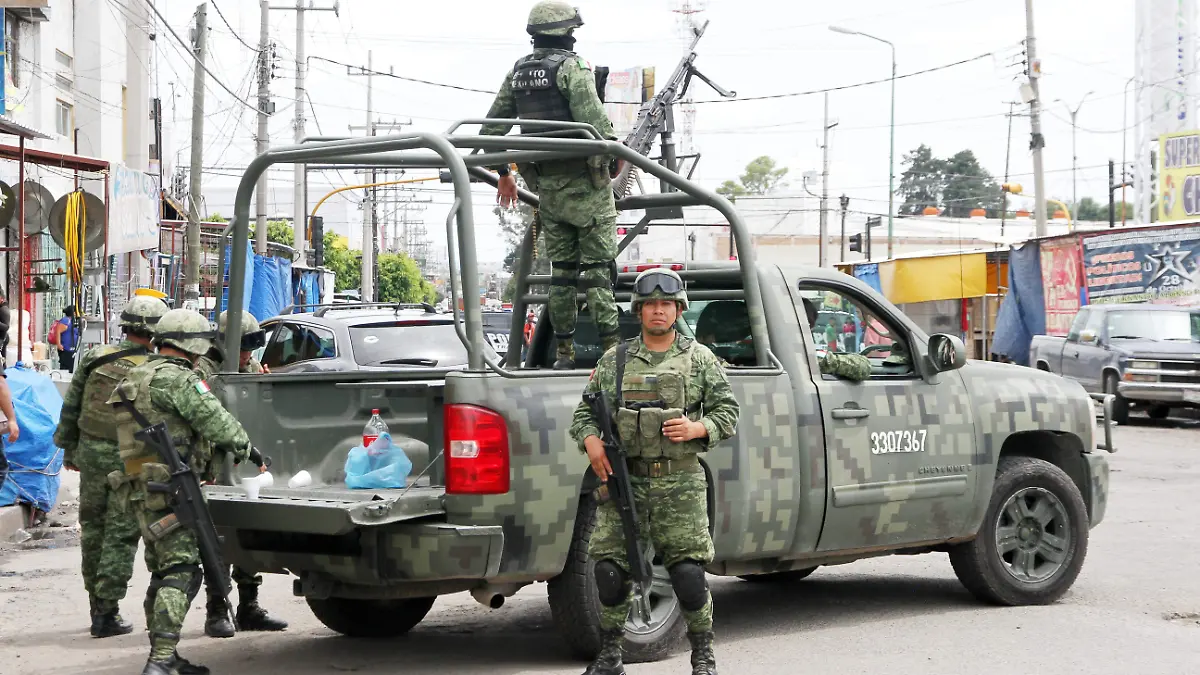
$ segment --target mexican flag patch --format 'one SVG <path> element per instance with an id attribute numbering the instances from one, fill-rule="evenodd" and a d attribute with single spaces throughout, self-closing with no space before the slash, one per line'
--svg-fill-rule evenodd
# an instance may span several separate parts
<path id="1" fill-rule="evenodd" d="M 195 388 L 199 394 L 205 394 L 210 393 L 211 389 L 203 380 L 200 380 L 195 383 Z"/>

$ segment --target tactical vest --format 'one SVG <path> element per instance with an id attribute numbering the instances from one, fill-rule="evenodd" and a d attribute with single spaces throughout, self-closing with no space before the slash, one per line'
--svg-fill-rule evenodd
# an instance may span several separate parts
<path id="1" fill-rule="evenodd" d="M 562 50 L 552 50 L 544 56 L 538 57 L 532 54 L 525 57 L 514 66 L 511 82 L 518 117 L 525 119 L 564 121 L 573 121 L 568 99 L 557 85 L 559 68 L 566 60 L 573 57 L 573 53 Z M 531 127 L 530 131 L 539 131 Z"/>
<path id="2" fill-rule="evenodd" d="M 163 371 L 169 369 L 177 370 L 179 382 L 191 386 L 186 367 L 166 358 L 158 358 L 130 372 L 121 388 L 137 410 L 150 424 L 165 423 L 180 455 L 187 458 L 194 469 L 202 467 L 206 459 L 192 456 L 192 450 L 198 447 L 197 436 L 188 422 L 173 409 L 156 406 L 151 399 L 151 383 Z M 156 450 L 133 436 L 141 427 L 123 404 L 116 408 L 117 414 L 120 457 L 124 461 L 126 474 L 135 477 L 141 474 L 141 465 L 148 463 L 162 463 Z"/>
<path id="3" fill-rule="evenodd" d="M 629 359 L 621 382 L 622 406 L 616 413 L 617 429 L 630 457 L 679 459 L 703 452 L 706 447 L 701 439 L 678 443 L 672 441 L 663 436 L 662 427 L 666 420 L 685 416 L 694 421 L 699 418 L 699 405 L 689 410 L 687 394 L 691 376 L 692 354 L 690 348 L 665 360 L 657 366 L 652 366 L 639 359 Z M 640 407 L 645 404 L 658 402 L 665 407 Z"/>
<path id="4" fill-rule="evenodd" d="M 146 348 L 139 345 L 135 347 L 138 351 L 115 359 L 111 357 L 121 352 L 127 352 L 134 348 L 126 346 L 107 345 L 100 348 L 96 356 L 89 365 L 91 370 L 85 382 L 78 425 L 82 432 L 94 437 L 118 442 L 117 425 L 117 414 L 113 407 L 107 403 L 120 381 L 137 366 L 145 363 L 148 355 Z"/>

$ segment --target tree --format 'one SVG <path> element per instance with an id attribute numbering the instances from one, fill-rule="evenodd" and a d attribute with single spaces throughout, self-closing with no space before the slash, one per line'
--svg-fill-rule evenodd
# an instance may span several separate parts
<path id="1" fill-rule="evenodd" d="M 396 253 L 383 253 L 378 256 L 378 287 L 377 292 L 378 300 L 382 302 L 401 302 L 405 303 L 434 302 L 436 298 L 436 293 L 432 285 L 422 277 L 420 270 L 414 261 L 405 255 Z"/>
<path id="2" fill-rule="evenodd" d="M 989 214 L 998 209 L 1001 195 L 999 186 L 988 172 L 982 168 L 971 150 L 962 150 L 944 162 L 944 185 L 942 192 L 943 216 L 964 218 L 969 217 L 972 210 L 979 208 L 987 210 Z"/>
<path id="3" fill-rule="evenodd" d="M 717 189 L 717 193 L 733 200 L 740 196 L 747 195 L 765 195 L 778 188 L 784 187 L 787 183 L 783 180 L 789 170 L 785 167 L 776 169 L 776 162 L 771 157 L 764 155 L 753 160 L 746 166 L 746 170 L 739 178 L 740 184 L 728 179 Z"/>
<path id="4" fill-rule="evenodd" d="M 942 202 L 942 192 L 944 185 L 945 161 L 933 157 L 931 149 L 922 143 L 917 149 L 903 156 L 901 165 L 909 167 L 902 174 L 896 194 L 904 200 L 899 209 L 899 214 L 910 215 L 921 215 L 926 207 L 938 207 Z"/>
<path id="5" fill-rule="evenodd" d="M 267 220 L 268 241 L 291 247 L 294 242 L 294 231 L 289 221 L 283 219 Z M 207 222 L 222 223 L 231 222 L 219 213 L 213 213 L 207 218 Z M 251 239 L 257 239 L 257 222 L 251 224 L 249 235 Z"/>
<path id="6" fill-rule="evenodd" d="M 324 266 L 335 273 L 335 292 L 350 289 L 359 289 L 361 284 L 361 251 L 349 249 L 347 239 L 337 235 L 330 230 L 324 233 Z"/>
<path id="7" fill-rule="evenodd" d="M 516 275 L 519 258 L 519 248 L 524 239 L 526 231 L 535 218 L 533 207 L 518 201 L 514 208 L 505 209 L 496 204 L 492 211 L 497 217 L 508 246 L 508 252 L 503 263 L 503 269 L 513 275 L 500 295 L 503 302 L 511 302 L 515 295 L 517 279 Z M 544 234 L 539 229 L 535 243 L 535 255 L 531 269 L 534 274 L 549 274 L 551 270 L 551 262 L 545 254 L 545 243 Z M 530 289 L 535 293 L 547 293 L 546 287 L 540 285 Z M 519 175 L 517 180 L 519 187 L 527 187 Z"/>

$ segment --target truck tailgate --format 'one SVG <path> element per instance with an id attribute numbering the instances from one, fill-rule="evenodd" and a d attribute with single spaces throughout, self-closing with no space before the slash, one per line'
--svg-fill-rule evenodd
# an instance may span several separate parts
<path id="1" fill-rule="evenodd" d="M 300 489 L 282 487 L 262 488 L 257 499 L 249 499 L 241 487 L 222 485 L 206 486 L 205 493 L 214 522 L 217 526 L 248 530 L 334 535 L 344 534 L 360 526 L 376 526 L 444 515 L 444 487 L 430 485 L 425 477 L 407 489 L 353 489 L 335 485 Z"/>

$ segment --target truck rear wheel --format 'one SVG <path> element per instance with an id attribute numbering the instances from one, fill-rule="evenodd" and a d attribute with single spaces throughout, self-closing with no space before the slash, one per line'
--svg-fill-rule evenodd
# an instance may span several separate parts
<path id="1" fill-rule="evenodd" d="M 1001 457 L 988 510 L 976 539 L 951 547 L 949 558 L 958 579 L 976 597 L 987 602 L 1008 606 L 1050 604 L 1064 595 L 1078 576 L 1087 552 L 1089 528 L 1087 511 L 1077 486 L 1061 468 L 1043 460 L 1021 456 Z"/>
<path id="2" fill-rule="evenodd" d="M 316 619 L 327 627 L 347 637 L 364 638 L 389 638 L 405 634 L 422 621 L 433 605 L 436 597 L 397 599 L 355 599 L 334 597 L 325 599 L 305 598 Z"/>
<path id="3" fill-rule="evenodd" d="M 595 526 L 597 502 L 589 495 L 583 495 L 580 500 L 572 540 L 563 572 L 548 582 L 548 598 L 554 623 L 574 654 L 581 659 L 592 660 L 600 649 L 600 606 L 595 585 L 594 564 L 587 552 L 589 541 Z M 662 565 L 654 564 L 651 594 L 651 621 L 631 620 L 626 621 L 623 660 L 628 663 L 656 661 L 665 658 L 685 634 L 685 621 L 670 584 L 669 574 Z"/>

